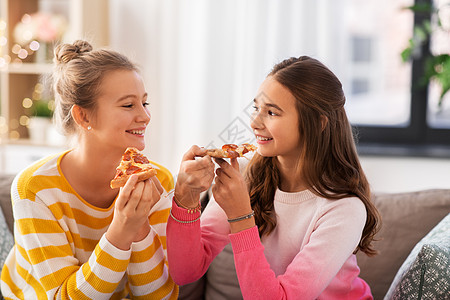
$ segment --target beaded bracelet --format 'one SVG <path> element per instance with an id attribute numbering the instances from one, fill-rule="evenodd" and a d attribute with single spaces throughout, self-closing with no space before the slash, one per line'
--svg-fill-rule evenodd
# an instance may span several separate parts
<path id="1" fill-rule="evenodd" d="M 172 210 L 170 210 L 170 215 L 172 218 L 173 219 L 177 222 L 185 224 L 193 223 L 199 220 L 201 216 L 200 216 L 197 218 L 193 220 L 187 221 L 180 220 L 174 217 L 172 213 Z"/>
<path id="2" fill-rule="evenodd" d="M 254 212 L 252 209 L 251 213 L 236 218 L 230 219 L 228 219 L 228 222 L 231 223 L 240 221 L 251 218 L 252 217 L 256 214 Z"/>
<path id="3" fill-rule="evenodd" d="M 174 194 L 173 199 L 174 201 L 177 205 L 179 207 L 187 210 L 188 214 L 189 213 L 201 212 L 201 204 L 199 200 L 197 207 L 191 208 L 185 206 L 178 202 Z"/>

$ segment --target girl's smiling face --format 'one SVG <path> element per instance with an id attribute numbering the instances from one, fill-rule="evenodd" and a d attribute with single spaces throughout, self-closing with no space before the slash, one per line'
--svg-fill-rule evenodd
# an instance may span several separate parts
<path id="1" fill-rule="evenodd" d="M 269 75 L 261 85 L 258 91 L 258 95 L 254 100 L 254 111 L 251 122 L 251 126 L 256 137 L 258 145 L 258 153 L 263 156 L 279 156 L 288 158 L 297 159 L 300 155 L 300 142 L 298 112 L 295 104 L 297 100 L 295 98 L 288 89 L 275 80 L 275 79 Z"/>
<path id="2" fill-rule="evenodd" d="M 115 70 L 107 73 L 104 77 L 100 87 L 100 91 L 95 110 L 95 116 L 92 123 L 92 130 L 90 133 L 94 135 L 97 143 L 117 147 L 122 151 L 127 147 L 132 146 L 137 148 L 142 151 L 145 146 L 144 134 L 147 126 L 150 120 L 150 113 L 148 109 L 147 97 L 142 78 L 136 71 L 126 70 Z"/>

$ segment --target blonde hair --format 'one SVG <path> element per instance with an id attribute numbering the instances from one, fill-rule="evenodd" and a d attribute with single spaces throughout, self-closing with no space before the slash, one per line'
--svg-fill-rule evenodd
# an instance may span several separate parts
<path id="1" fill-rule="evenodd" d="M 100 90 L 99 88 L 106 73 L 115 70 L 125 70 L 138 71 L 138 68 L 125 56 L 115 51 L 104 49 L 93 50 L 93 48 L 89 42 L 81 40 L 77 40 L 72 44 L 61 44 L 56 47 L 54 51 L 54 71 L 52 77 L 53 85 L 53 89 L 55 96 L 55 107 L 54 120 L 59 130 L 66 136 L 71 136 L 77 134 L 77 127 L 72 117 L 71 112 L 73 106 L 76 105 L 91 111 L 95 111 L 97 98 Z"/>

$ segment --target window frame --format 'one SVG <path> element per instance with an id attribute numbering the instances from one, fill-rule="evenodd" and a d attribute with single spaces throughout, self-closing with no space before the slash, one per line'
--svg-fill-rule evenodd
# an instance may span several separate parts
<path id="1" fill-rule="evenodd" d="M 358 151 L 362 154 L 383 155 L 400 155 L 430 157 L 443 157 L 450 158 L 450 129 L 431 128 L 427 123 L 428 97 L 428 85 L 424 85 L 420 83 L 425 72 L 425 62 L 427 57 L 431 55 L 430 46 L 430 41 L 428 38 L 421 46 L 421 55 L 412 59 L 411 90 L 410 123 L 405 127 L 359 125 L 355 124 L 352 126 L 355 134 Z M 414 15 L 414 27 L 420 24 L 425 20 L 431 20 L 431 12 L 416 13 Z M 416 0 L 415 4 L 427 4 L 432 5 L 432 0 Z"/>

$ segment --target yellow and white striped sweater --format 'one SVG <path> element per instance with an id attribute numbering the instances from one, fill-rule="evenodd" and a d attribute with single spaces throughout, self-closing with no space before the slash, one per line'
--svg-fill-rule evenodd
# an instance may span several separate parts
<path id="1" fill-rule="evenodd" d="M 151 231 L 145 239 L 132 245 L 130 250 L 123 251 L 110 244 L 105 237 L 105 233 L 113 217 L 114 203 L 108 208 L 97 208 L 84 201 L 69 184 L 60 169 L 60 162 L 65 152 L 41 160 L 17 175 L 13 183 L 11 191 L 13 201 L 15 245 L 6 259 L 1 276 L 1 291 L 6 299 L 121 299 L 128 295 L 134 299 L 176 299 L 178 295 L 178 288 L 169 275 L 167 267 L 166 252 L 166 225 L 172 200 L 165 196 L 155 205 L 150 216 Z M 173 187 L 173 179 L 169 171 L 163 167 L 152 162 L 158 170 L 157 176 L 164 188 L 170 191 Z"/>

